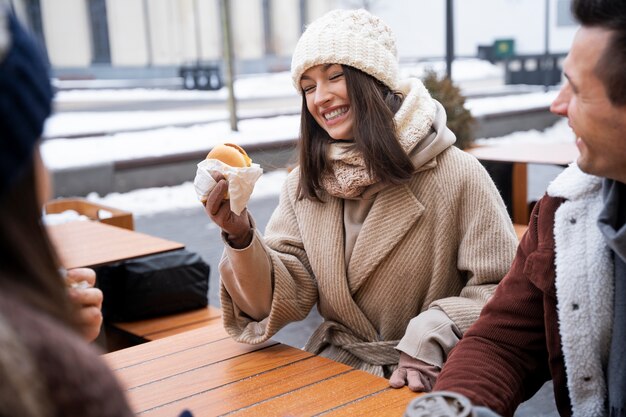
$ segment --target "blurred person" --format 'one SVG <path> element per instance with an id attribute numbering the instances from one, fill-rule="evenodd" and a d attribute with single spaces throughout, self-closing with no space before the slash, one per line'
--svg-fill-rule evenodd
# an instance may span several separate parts
<path id="1" fill-rule="evenodd" d="M 446 115 L 441 105 L 432 98 L 419 79 L 400 80 L 394 34 L 382 20 L 364 10 L 333 10 L 312 23 L 298 41 L 292 60 L 292 82 L 302 96 L 302 109 L 298 167 L 293 169 L 284 183 L 279 202 L 262 236 L 247 210 L 236 216 L 230 209 L 229 201 L 224 199 L 228 183 L 219 173 L 214 176 L 218 182 L 207 198 L 206 213 L 222 230 L 225 249 L 220 265 L 223 320 L 228 333 L 238 341 L 252 344 L 266 341 L 288 323 L 304 319 L 316 304 L 323 321 L 306 343 L 305 350 L 387 378 L 394 387 L 408 386 L 415 391 L 429 391 L 449 350 L 478 316 L 487 299 L 510 266 L 518 242 L 505 207 L 489 175 L 475 158 L 454 147 L 455 136 L 446 126 Z"/>
<path id="2" fill-rule="evenodd" d="M 453 351 L 436 384 L 435 389 L 460 393 L 478 405 L 485 406 L 504 416 L 512 416 L 520 403 L 529 398 L 547 381 L 552 378 L 556 405 L 561 416 L 626 416 L 626 47 L 626 3 L 622 0 L 573 0 L 572 13 L 581 25 L 563 65 L 565 81 L 551 107 L 552 112 L 568 118 L 581 156 L 548 186 L 546 195 L 539 201 L 533 211 L 528 231 L 522 240 L 510 271 L 501 283 L 479 319 Z"/>
<path id="3" fill-rule="evenodd" d="M 102 317 L 90 307 L 101 305 L 101 292 L 67 290 L 67 285 L 58 269 L 58 260 L 41 221 L 41 209 L 49 182 L 38 148 L 38 141 L 51 108 L 52 92 L 46 64 L 34 43 L 10 12 L 0 5 L 0 382 L 0 416 L 128 416 L 133 415 L 115 378 L 98 354 L 82 337 L 93 338 Z M 77 270 L 68 272 L 68 281 L 93 283 L 93 270 Z"/>
<path id="4" fill-rule="evenodd" d="M 71 301 L 81 308 L 77 313 L 81 332 L 87 341 L 94 341 L 100 333 L 102 322 L 102 307 L 103 295 L 100 289 L 94 287 L 96 282 L 96 275 L 94 270 L 87 268 L 77 268 L 64 272 Z M 41 173 L 42 180 L 38 186 L 38 193 L 39 203 L 41 207 L 51 198 L 51 189 L 50 178 L 42 163 L 38 168 Z M 7 53 L 11 40 L 9 35 L 6 31 L 0 38 L 0 60 Z M 8 112 L 13 104 L 13 97 L 8 94 L 9 90 L 2 89 L 1 92 L 5 98 L 3 111 Z M 32 120 L 22 119 L 14 123 L 24 123 L 25 127 L 20 127 L 19 134 L 24 134 L 27 129 L 33 129 Z M 0 0 L 0 11 L 4 12 L 10 6 L 6 0 Z M 0 156 L 0 161 L 5 164 L 10 162 L 6 160 L 11 157 L 10 153 Z M 47 115 L 49 111 L 42 106 L 36 109 L 38 116 L 43 112 Z M 6 82 L 12 82 L 8 78 L 8 72 L 6 72 Z M 3 136 L 3 141 L 11 138 Z M 20 94 L 22 100 L 28 99 Z M 4 123 L 12 122 L 7 119 Z M 9 118 L 9 113 L 4 116 Z M 35 104 L 31 102 L 24 104 Z"/>

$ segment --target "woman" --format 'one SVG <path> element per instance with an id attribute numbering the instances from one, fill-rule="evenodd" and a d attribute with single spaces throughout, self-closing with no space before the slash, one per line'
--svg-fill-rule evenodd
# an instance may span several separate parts
<path id="1" fill-rule="evenodd" d="M 41 208 L 48 186 L 47 175 L 38 152 L 37 140 L 41 134 L 45 118 L 50 114 L 52 94 L 46 67 L 33 42 L 18 24 L 15 18 L 0 6 L 0 147 L 0 382 L 0 415 L 33 417 L 52 416 L 126 416 L 132 415 L 123 393 L 111 372 L 93 349 L 81 337 L 92 338 L 100 320 L 98 316 L 94 326 L 90 311 L 77 307 L 88 300 L 68 292 L 64 280 L 59 273 L 57 259 L 41 222 Z M 80 271 L 69 279 L 87 279 L 88 272 Z M 73 304 L 70 297 L 78 302 Z"/>
<path id="2" fill-rule="evenodd" d="M 304 347 L 312 352 L 388 378 L 401 361 L 391 384 L 397 387 L 408 383 L 412 390 L 429 390 L 448 352 L 474 320 L 511 263 L 517 242 L 508 214 L 488 174 L 475 159 L 452 146 L 456 138 L 446 127 L 446 117 L 441 105 L 434 101 L 418 79 L 399 81 L 394 34 L 383 21 L 363 10 L 335 10 L 312 22 L 298 42 L 292 60 L 292 79 L 303 98 L 300 140 L 299 167 L 291 172 L 284 185 L 278 206 L 262 237 L 247 211 L 236 217 L 230 210 L 228 201 L 222 199 L 228 184 L 222 177 L 207 199 L 206 212 L 223 231 L 225 250 L 220 266 L 223 318 L 227 331 L 240 342 L 262 343 L 290 322 L 304 319 L 315 304 L 324 320 Z"/>

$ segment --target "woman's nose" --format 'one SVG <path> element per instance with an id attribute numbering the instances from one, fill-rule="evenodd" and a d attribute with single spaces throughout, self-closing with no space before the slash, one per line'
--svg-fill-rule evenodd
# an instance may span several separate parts
<path id="1" fill-rule="evenodd" d="M 568 107 L 571 95 L 571 89 L 568 83 L 566 82 L 561 88 L 557 96 L 552 103 L 550 107 L 550 111 L 555 114 L 560 116 L 567 117 L 568 115 Z"/>
<path id="2" fill-rule="evenodd" d="M 330 91 L 323 85 L 318 85 L 316 88 L 315 93 L 315 97 L 314 101 L 315 105 L 321 105 L 325 103 L 330 100 Z"/>

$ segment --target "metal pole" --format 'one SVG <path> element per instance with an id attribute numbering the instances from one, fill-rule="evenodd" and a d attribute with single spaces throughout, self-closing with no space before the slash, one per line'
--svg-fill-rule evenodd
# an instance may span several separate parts
<path id="1" fill-rule="evenodd" d="M 230 125 L 232 131 L 238 131 L 236 107 L 236 101 L 234 91 L 234 78 L 233 59 L 230 12 L 230 0 L 221 0 L 221 12 L 223 47 L 223 52 L 225 64 L 226 80 L 226 84 L 228 92 L 228 107 L 230 115 Z"/>
<path id="2" fill-rule="evenodd" d="M 544 56 L 544 62 L 540 64 L 542 64 L 540 69 L 544 72 L 544 91 L 548 91 L 549 85 L 549 81 L 550 71 L 548 63 L 549 63 L 549 54 L 550 56 L 549 47 L 550 21 L 550 0 L 545 0 L 545 33 Z"/>
<path id="3" fill-rule="evenodd" d="M 452 65 L 454 58 L 454 21 L 453 17 L 454 15 L 453 10 L 454 0 L 446 0 L 446 77 L 452 81 Z"/>
<path id="4" fill-rule="evenodd" d="M 200 16 L 199 9 L 198 0 L 194 0 L 193 4 L 194 10 L 194 25 L 195 29 L 196 47 L 196 60 L 199 66 L 202 58 L 202 39 L 200 25 Z"/>
<path id="5" fill-rule="evenodd" d="M 146 42 L 147 62 L 147 66 L 152 66 L 153 62 L 152 45 L 151 36 L 151 32 L 150 17 L 148 11 L 148 0 L 143 0 L 143 11 L 145 32 Z"/>
<path id="6" fill-rule="evenodd" d="M 300 20 L 300 33 L 302 33 L 303 32 L 308 20 L 307 5 L 307 0 L 300 0 L 300 12 L 299 16 Z"/>
<path id="7" fill-rule="evenodd" d="M 270 7 L 270 0 L 262 0 L 262 9 L 264 40 L 265 56 L 274 55 L 274 51 L 272 39 L 272 32 L 271 27 L 272 23 Z"/>

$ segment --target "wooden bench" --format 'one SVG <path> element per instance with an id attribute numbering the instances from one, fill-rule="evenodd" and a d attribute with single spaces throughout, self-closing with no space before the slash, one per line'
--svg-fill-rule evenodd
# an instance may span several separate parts
<path id="1" fill-rule="evenodd" d="M 117 322 L 105 324 L 106 339 L 106 350 L 110 352 L 149 341 L 156 340 L 187 331 L 203 327 L 210 323 L 221 320 L 221 309 L 211 306 L 206 306 L 208 307 L 181 313 L 130 322 Z"/>

